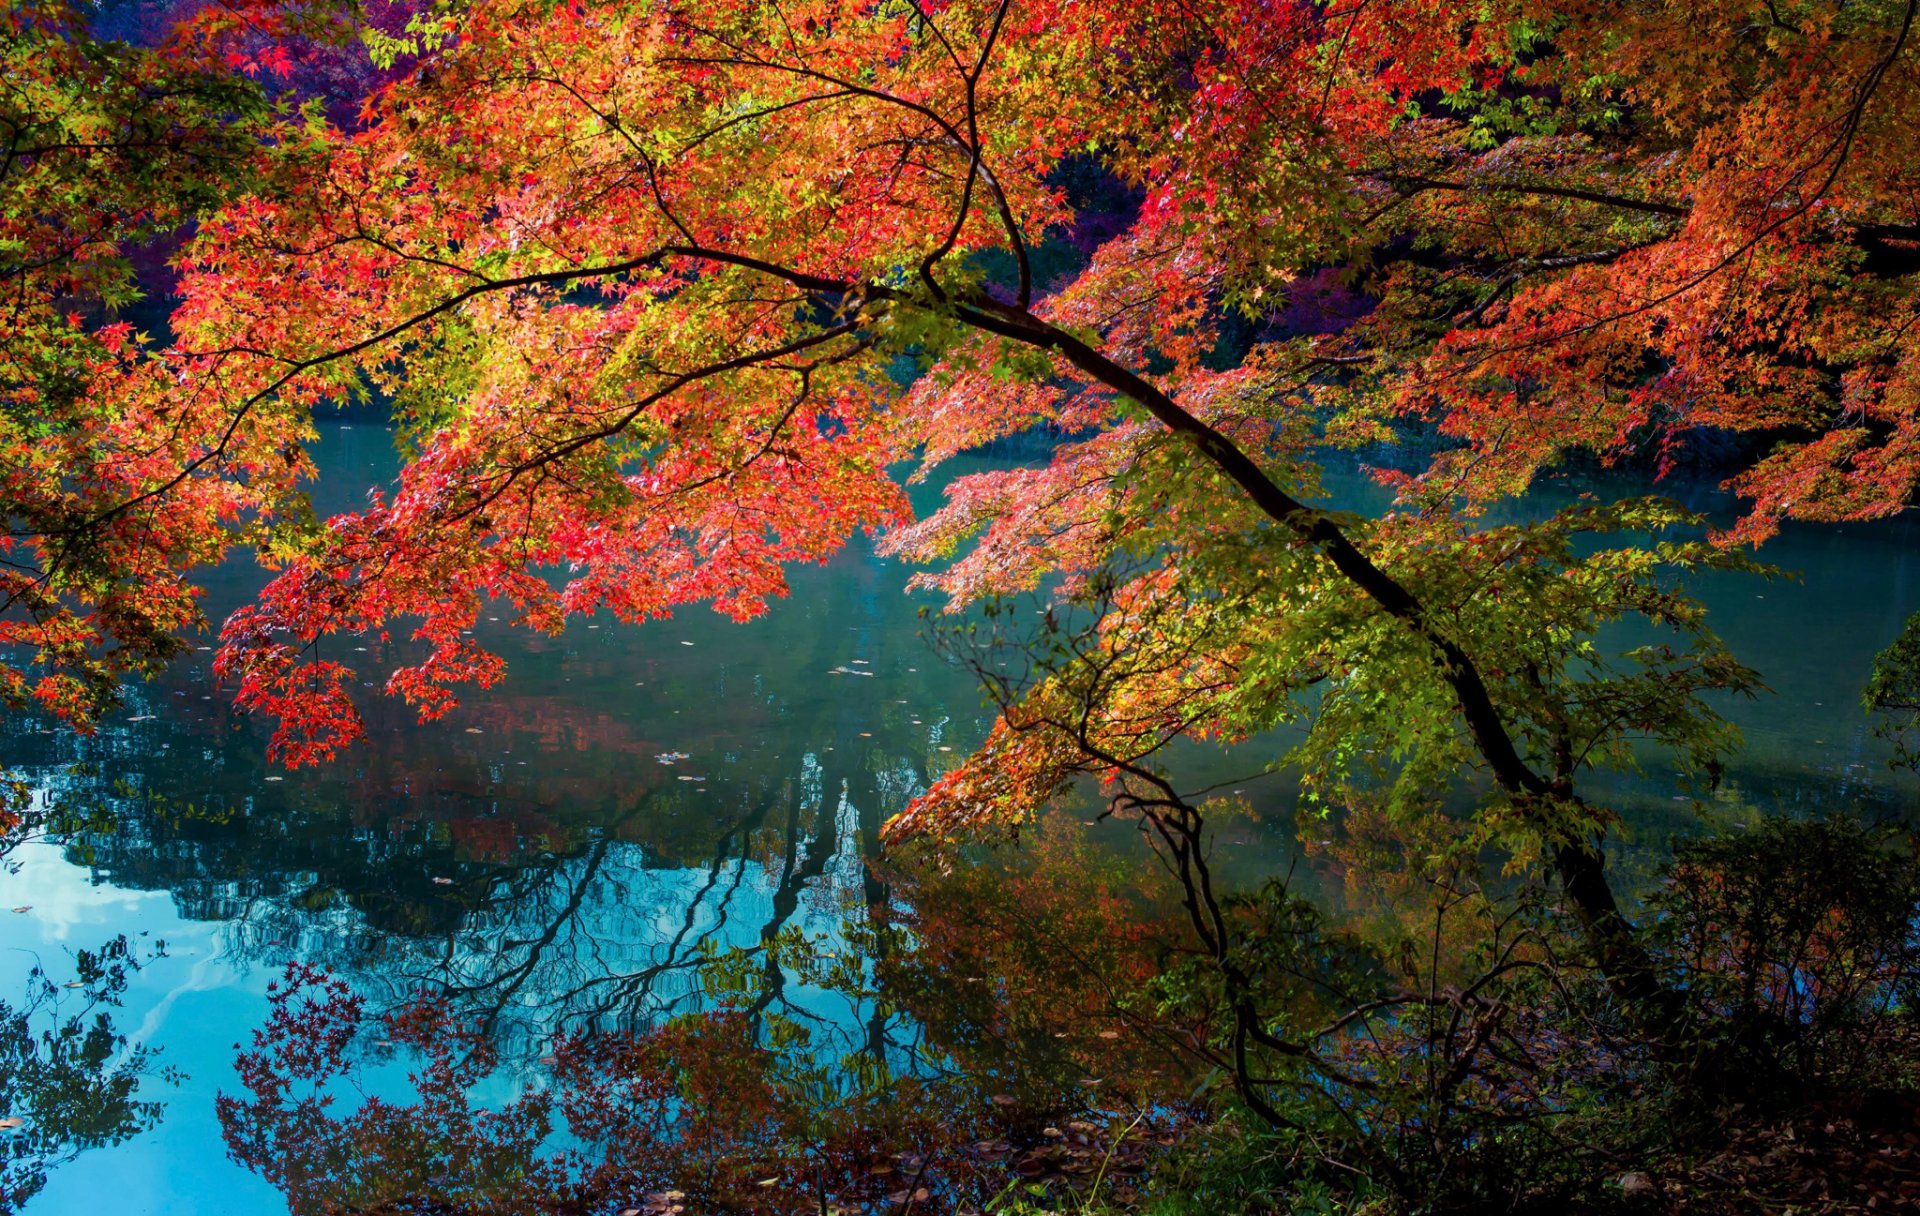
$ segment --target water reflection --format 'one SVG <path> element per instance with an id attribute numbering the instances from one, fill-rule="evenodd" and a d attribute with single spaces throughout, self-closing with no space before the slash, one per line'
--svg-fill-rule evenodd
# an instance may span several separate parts
<path id="1" fill-rule="evenodd" d="M 864 863 L 877 852 L 877 832 L 983 724 L 962 676 L 927 663 L 910 630 L 850 644 L 821 631 L 813 613 L 859 622 L 858 610 L 825 596 L 779 628 L 679 622 L 670 649 L 635 654 L 629 637 L 519 655 L 524 680 L 434 726 L 418 727 L 390 707 L 375 706 L 374 745 L 334 768 L 281 775 L 266 766 L 258 732 L 209 700 L 189 713 L 151 713 L 168 698 L 192 707 L 205 675 L 191 668 L 154 690 L 127 723 L 85 743 L 55 735 L 22 737 L 39 762 L 41 798 L 66 829 L 66 855 L 119 887 L 167 891 L 185 918 L 218 923 L 221 953 L 235 966 L 276 968 L 297 958 L 338 968 L 389 1001 L 429 988 L 461 998 L 509 1040 L 529 1047 L 559 1032 L 643 1025 L 688 1004 L 688 970 L 712 950 L 757 946 L 789 927 L 830 934 L 851 914 L 888 898 Z M 862 690 L 909 695 L 854 700 L 834 694 L 829 657 L 863 667 Z M 770 973 L 774 1003 L 795 1003 Z M 829 589 L 859 584 L 827 574 Z"/>
<path id="2" fill-rule="evenodd" d="M 0 1215 L 16 1211 L 46 1186 L 50 1172 L 87 1151 L 120 1144 L 152 1126 L 161 1115 L 162 1104 L 152 1096 L 156 1080 L 163 1088 L 167 1073 L 156 1074 L 152 1049 L 129 1042 L 114 1016 L 127 987 L 127 978 L 156 947 L 140 948 L 120 935 L 96 949 L 78 951 L 71 960 L 73 979 L 58 980 L 37 959 L 26 973 L 18 1001 L 0 1000 Z"/>
<path id="3" fill-rule="evenodd" d="M 277 1203 L 223 1156 L 210 1112 L 215 1091 L 234 1089 L 230 1046 L 264 1015 L 264 985 L 291 961 L 333 966 L 380 1009 L 439 992 L 483 1025 L 514 1067 L 535 1071 L 556 1040 L 580 1030 L 642 1031 L 711 1002 L 699 974 L 718 955 L 735 959 L 738 1005 L 749 1017 L 806 1026 L 878 1072 L 910 1070 L 927 1034 L 954 1045 L 995 1016 L 961 967 L 1013 967 L 1009 958 L 956 962 L 948 970 L 873 954 L 929 889 L 905 892 L 876 860 L 878 826 L 983 736 L 987 718 L 968 674 L 940 666 L 922 642 L 904 570 L 855 550 L 825 568 L 796 571 L 794 597 L 745 627 L 696 611 L 636 630 L 588 620 L 551 639 L 481 620 L 481 638 L 509 656 L 510 681 L 427 727 L 381 697 L 365 701 L 370 740 L 327 768 L 282 774 L 266 765 L 263 729 L 232 714 L 201 652 L 160 682 L 135 689 L 122 718 L 85 742 L 17 717 L 0 721 L 0 755 L 34 779 L 36 806 L 59 827 L 62 864 L 33 871 L 46 890 L 112 892 L 88 927 L 102 936 L 161 929 L 186 944 L 179 959 L 128 998 L 140 1035 L 190 1074 L 158 1131 L 96 1155 L 104 1169 L 53 1174 L 34 1209 L 266 1211 Z M 1727 708 L 1750 742 L 1715 798 L 1723 815 L 1842 806 L 1892 816 L 1913 808 L 1914 779 L 1889 772 L 1856 701 L 1871 658 L 1920 602 L 1909 526 L 1789 530 L 1766 556 L 1806 577 L 1769 586 L 1728 578 L 1701 585 L 1716 626 L 1777 692 Z M 1248 786 L 1262 816 L 1224 826 L 1222 870 L 1256 876 L 1282 868 L 1294 848 L 1284 776 Z M 339 510 L 394 467 L 378 427 L 333 428 L 317 453 Z M 1693 822 L 1692 791 L 1677 791 L 1655 765 L 1610 792 L 1647 845 Z M 827 983 L 784 944 L 799 939 L 819 956 L 860 956 L 889 989 Z M 237 566 L 210 575 L 209 614 L 217 619 L 258 585 L 259 574 Z M 1234 780 L 1259 771 L 1279 745 L 1260 742 L 1231 758 L 1194 756 Z M 375 685 L 396 657 L 372 643 L 349 656 Z M 1351 505 L 1377 501 L 1357 470 L 1328 479 Z M 69 929 L 39 908 L 17 921 L 50 941 Z M 956 905 L 949 921 L 964 929 L 985 912 Z M 1022 1049 L 1049 1058 L 1038 1029 Z M 137 1189 L 109 1181 L 138 1169 Z M 1125 848 L 1123 827 L 1100 847 Z M 0 979 L 25 993 L 17 968 Z"/>
<path id="4" fill-rule="evenodd" d="M 922 857 L 887 868 L 900 902 L 871 920 L 847 914 L 812 931 L 780 917 L 794 906 L 776 887 L 773 916 L 753 946 L 712 954 L 685 972 L 690 1011 L 622 1032 L 560 1037 L 534 1068 L 500 1068 L 499 1039 L 461 998 L 402 1005 L 379 1016 L 358 989 L 308 967 L 295 967 L 239 1066 L 240 1090 L 220 1099 L 227 1148 L 282 1191 L 294 1212 L 457 1210 L 469 1212 L 716 1211 L 751 1213 L 979 1210 L 1014 1177 L 1070 1190 L 1129 1184 L 1155 1143 L 1187 1116 L 1204 1020 L 1154 1017 L 1144 981 L 1180 951 L 1177 899 L 1063 821 L 1048 824 L 1010 865 L 980 866 Z M 398 1096 L 359 1102 L 350 1092 L 389 1051 L 406 1059 L 412 1078 Z M 861 879 L 834 860 L 819 868 L 828 890 Z M 844 1004 L 838 1016 L 820 1008 L 826 996 Z"/>

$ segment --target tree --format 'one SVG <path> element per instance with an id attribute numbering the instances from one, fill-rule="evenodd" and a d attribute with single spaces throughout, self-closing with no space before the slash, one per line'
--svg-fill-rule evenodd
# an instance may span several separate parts
<path id="1" fill-rule="evenodd" d="M 155 1050 L 128 1038 L 114 1023 L 112 1009 L 121 1003 L 130 972 L 138 971 L 144 960 L 134 945 L 121 935 L 94 949 L 74 953 L 76 979 L 59 986 L 38 964 L 28 972 L 18 1002 L 0 1001 L 0 1133 L 0 1213 L 13 1213 L 45 1187 L 50 1171 L 95 1148 L 119 1144 L 156 1124 L 163 1103 L 140 1095 L 141 1082 L 158 1072 L 162 1080 L 172 1079 L 169 1070 L 155 1069 Z"/>
<path id="2" fill-rule="evenodd" d="M 132 326 L 110 315 L 138 298 L 127 248 L 166 232 L 217 201 L 249 154 L 243 119 L 263 116 L 259 90 L 205 55 L 137 49 L 91 36 L 84 11 L 58 1 L 12 5 L 0 24 L 5 86 L 0 86 L 0 276 L 8 285 L 0 311 L 0 491 L 8 525 L 0 552 L 0 647 L 25 650 L 28 663 L 0 663 L 0 697 L 14 709 L 32 702 L 85 724 L 112 696 L 121 675 L 155 671 L 181 649 L 180 634 L 197 620 L 185 569 L 218 554 L 206 540 L 220 504 L 202 503 L 203 527 L 171 530 L 94 520 L 96 500 L 118 501 L 136 491 L 155 419 L 117 409 L 98 381 L 119 374 L 132 352 Z"/>
<path id="3" fill-rule="evenodd" d="M 1910 2 L 1850 6 L 1505 4 L 949 3 L 473 3 L 425 8 L 381 54 L 418 54 L 415 70 L 369 97 L 351 130 L 309 109 L 278 122 L 260 149 L 258 189 L 207 217 L 184 254 L 172 346 L 122 349 L 81 398 L 88 439 L 49 468 L 14 444 L 15 497 L 58 497 L 60 511 L 15 527 L 44 581 L 86 569 L 68 535 L 116 537 L 148 595 L 184 597 L 179 569 L 244 538 L 280 572 L 256 603 L 227 622 L 220 661 L 244 707 L 276 717 L 282 760 L 319 763 L 360 734 L 351 670 L 322 645 L 411 619 L 416 652 L 385 684 L 429 718 L 502 669 L 468 634 L 483 601 L 504 598 L 535 629 L 601 609 L 637 621 L 698 600 L 746 616 L 783 591 L 783 565 L 826 557 L 857 530 L 902 524 L 906 502 L 888 467 L 1043 424 L 1077 434 L 1042 467 L 958 481 L 944 510 L 889 542 L 923 558 L 974 546 L 935 582 L 961 602 L 1054 579 L 1097 590 L 1115 563 L 1145 566 L 1113 595 L 1116 628 L 1074 658 L 1083 705 L 1123 716 L 1072 733 L 1007 731 L 908 823 L 1023 815 L 1074 771 L 1126 769 L 1109 736 L 1244 733 L 1296 715 L 1317 723 L 1305 754 L 1329 794 L 1358 798 L 1381 769 L 1408 813 L 1430 806 L 1464 763 L 1491 780 L 1490 826 L 1521 854 L 1547 857 L 1623 993 L 1649 991 L 1596 845 L 1608 816 L 1579 798 L 1575 777 L 1651 734 L 1709 771 L 1724 736 L 1696 694 L 1751 684 L 1667 583 L 1671 570 L 1739 560 L 1693 541 L 1587 553 L 1582 532 L 1662 531 L 1691 522 L 1660 505 L 1594 506 L 1532 528 L 1484 529 L 1477 507 L 1571 450 L 1613 455 L 1703 426 L 1795 433 L 1739 483 L 1757 502 L 1739 537 L 1759 537 L 1784 513 L 1863 516 L 1898 508 L 1910 483 L 1909 202 Z M 314 407 L 368 394 L 391 400 L 412 458 L 392 493 L 319 526 L 297 510 Z M 1378 438 L 1412 417 L 1458 440 L 1376 521 L 1311 506 L 1321 445 Z M 1057 277 L 1046 271 L 1078 224 L 1073 178 L 1125 182 L 1140 200 L 1129 224 Z M 1337 333 L 1290 334 L 1283 321 L 1328 274 L 1350 277 L 1373 306 Z M 1613 665 L 1590 642 L 1595 626 L 1628 614 L 1680 632 Z M 185 608 L 92 616 L 101 638 L 179 628 Z M 1145 641 L 1166 661 L 1102 687 L 1099 663 Z M 42 666 L 66 654 L 51 636 L 27 639 Z M 975 781 L 990 764 L 1027 780 Z"/>

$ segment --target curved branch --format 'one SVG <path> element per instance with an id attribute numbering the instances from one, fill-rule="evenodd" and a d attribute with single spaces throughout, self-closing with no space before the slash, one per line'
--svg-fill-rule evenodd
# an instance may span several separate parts
<path id="1" fill-rule="evenodd" d="M 1520 754 L 1479 668 L 1463 648 L 1431 621 L 1422 601 L 1364 554 L 1332 519 L 1289 495 L 1229 438 L 1180 406 L 1160 388 L 1068 332 L 1028 313 L 976 295 L 957 310 L 960 319 L 981 329 L 1057 353 L 1095 381 L 1138 403 L 1163 425 L 1184 438 L 1243 491 L 1259 510 L 1321 552 L 1343 578 L 1428 644 L 1441 677 L 1450 688 L 1467 729 L 1496 783 L 1525 808 L 1543 808 L 1559 798 L 1551 782 L 1533 770 Z M 1663 995 L 1650 960 L 1636 942 L 1608 882 L 1602 855 L 1591 842 L 1577 840 L 1552 842 L 1555 868 L 1578 916 L 1601 953 L 1604 967 L 1621 995 L 1638 1002 Z"/>

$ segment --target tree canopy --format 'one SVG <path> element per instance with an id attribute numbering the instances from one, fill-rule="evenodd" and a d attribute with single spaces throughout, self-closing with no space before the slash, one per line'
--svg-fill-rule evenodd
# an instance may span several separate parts
<path id="1" fill-rule="evenodd" d="M 1311 724 L 1295 758 L 1322 796 L 1427 808 L 1465 766 L 1491 779 L 1488 832 L 1524 856 L 1547 856 L 1602 939 L 1618 919 L 1592 843 L 1609 816 L 1580 797 L 1575 778 L 1651 737 L 1709 773 L 1727 735 L 1699 694 L 1753 684 L 1671 582 L 1675 570 L 1733 566 L 1784 517 L 1865 518 L 1903 508 L 1916 477 L 1915 214 L 1911 2 L 1596 4 L 1583 0 L 1251 4 L 1208 0 L 600 3 L 440 2 L 363 36 L 378 66 L 354 115 L 245 82 L 286 67 L 272 47 L 315 11 L 239 5 L 153 51 L 101 47 L 62 4 L 17 7 L 8 19 L 4 258 L 12 292 L 0 472 L 7 514 L 4 690 L 85 722 L 198 623 L 191 569 L 249 545 L 278 575 L 223 627 L 218 663 L 242 706 L 274 719 L 286 764 L 322 763 L 360 735 L 359 670 L 330 639 L 406 632 L 383 689 L 432 718 L 503 671 L 470 630 L 490 600 L 539 630 L 597 611 L 639 621 L 696 602 L 745 618 L 785 590 L 783 571 L 878 529 L 892 552 L 951 563 L 924 579 L 959 604 L 1048 584 L 1097 607 L 1095 626 L 1054 629 L 1033 682 L 1001 686 L 1002 729 L 899 825 L 937 832 L 1022 816 L 1080 772 L 1121 780 L 1138 808 L 1160 807 L 1153 756 L 1175 735 L 1240 737 L 1289 720 Z M 1488 526 L 1482 509 L 1570 455 L 1671 457 L 1703 432 L 1748 433 L 1762 446 L 1733 481 L 1751 507 L 1730 535 L 1697 540 L 1692 517 L 1660 502 L 1584 506 L 1539 523 Z M 410 457 L 399 480 L 353 513 L 316 521 L 300 496 L 316 411 L 369 398 L 390 408 Z M 168 335 L 64 309 L 67 296 L 124 303 L 118 245 L 189 221 Z M 1395 506 L 1370 520 L 1315 505 L 1323 453 L 1413 432 L 1443 440 L 1425 467 L 1386 473 Z M 953 480 L 943 509 L 911 522 L 900 472 L 1036 426 L 1064 437 L 1041 463 Z M 1666 640 L 1608 655 L 1593 632 L 1628 615 L 1652 621 Z"/>

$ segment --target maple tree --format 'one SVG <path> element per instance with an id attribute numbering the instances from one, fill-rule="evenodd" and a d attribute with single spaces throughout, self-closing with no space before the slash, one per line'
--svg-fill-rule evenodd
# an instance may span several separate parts
<path id="1" fill-rule="evenodd" d="M 40 708 L 86 729 L 118 698 L 122 679 L 154 675 L 185 649 L 184 635 L 204 625 L 190 569 L 218 561 L 233 541 L 239 515 L 275 500 L 247 492 L 244 470 L 229 468 L 220 480 L 168 486 L 164 513 L 137 509 L 170 468 L 187 419 L 159 415 L 102 387 L 140 362 L 134 317 L 155 318 L 153 292 L 168 280 L 157 260 L 198 216 L 248 188 L 275 112 L 261 79 L 301 72 L 310 86 L 336 63 L 346 10 L 337 5 L 236 0 L 152 12 L 54 0 L 12 4 L 0 21 L 0 280 L 0 505 L 0 706 Z M 0 830 L 17 836 L 31 808 L 10 787 L 0 806 Z"/>
<path id="2" fill-rule="evenodd" d="M 899 825 L 937 831 L 1024 815 L 1079 772 L 1160 781 L 1146 760 L 1172 734 L 1239 737 L 1294 718 L 1313 726 L 1299 758 L 1328 799 L 1386 798 L 1415 815 L 1466 765 L 1491 779 L 1490 832 L 1521 855 L 1546 857 L 1625 988 L 1645 991 L 1597 846 L 1609 816 L 1579 797 L 1575 778 L 1651 736 L 1709 773 L 1726 738 L 1698 694 L 1751 683 L 1668 584 L 1673 570 L 1743 564 L 1730 550 L 1684 540 L 1590 552 L 1587 533 L 1663 532 L 1697 522 L 1657 503 L 1587 507 L 1537 525 L 1484 528 L 1477 509 L 1575 450 L 1610 458 L 1715 426 L 1785 441 L 1736 482 L 1755 504 L 1732 539 L 1762 538 L 1784 515 L 1861 518 L 1904 506 L 1914 478 L 1912 133 L 1911 4 L 1591 3 L 884 2 L 531 4 L 478 0 L 422 6 L 402 33 L 367 38 L 393 79 L 342 126 L 311 104 L 249 128 L 243 192 L 204 215 L 183 254 L 170 343 L 143 343 L 123 327 L 60 330 L 85 366 L 47 441 L 42 374 L 19 375 L 5 445 L 13 687 L 84 722 L 121 674 L 149 669 L 195 619 L 187 568 L 249 543 L 279 575 L 225 626 L 219 663 L 243 706 L 277 720 L 276 754 L 292 765 L 323 761 L 361 733 L 352 670 L 325 643 L 407 622 L 417 652 L 384 685 L 429 718 L 503 670 L 469 632 L 489 599 L 541 630 L 598 610 L 636 621 L 700 600 L 744 617 L 784 590 L 783 566 L 826 557 L 860 529 L 890 528 L 894 553 L 965 556 L 927 581 L 963 603 L 1060 579 L 1117 609 L 1038 688 L 1018 690 L 996 739 Z M 397 484 L 358 512 L 315 522 L 298 496 L 316 407 L 368 396 L 390 403 L 411 457 Z M 1413 423 L 1454 440 L 1372 521 L 1313 506 L 1318 452 L 1392 435 Z M 1042 466 L 956 479 L 944 509 L 910 526 L 894 462 L 917 455 L 924 473 L 965 447 L 1044 424 L 1071 435 Z M 1059 242 L 1087 229 L 1067 182 L 1079 170 L 1125 184 L 1138 200 L 1121 229 L 1063 268 Z M 1352 323 L 1302 334 L 1283 320 L 1339 278 L 1364 301 Z M 1591 633 L 1627 615 L 1678 635 L 1609 660 Z M 1100 712 L 1091 729 L 1061 730 L 1048 700 Z"/>
<path id="3" fill-rule="evenodd" d="M 30 700 L 86 723 L 125 673 L 153 672 L 181 650 L 180 633 L 197 621 L 185 569 L 221 552 L 219 508 L 178 501 L 178 528 L 98 521 L 98 504 L 137 495 L 147 474 L 129 466 L 164 421 L 102 402 L 96 395 L 101 377 L 118 374 L 132 327 L 86 314 L 130 305 L 137 296 L 127 246 L 166 231 L 220 200 L 249 156 L 244 122 L 264 109 L 257 90 L 218 61 L 115 45 L 90 37 L 82 14 L 66 4 L 14 4 L 0 22 L 0 48 L 6 67 L 0 110 L 5 146 L 0 166 L 0 274 L 9 285 L 0 312 L 0 482 L 9 527 L 0 540 L 0 646 L 23 648 L 30 662 L 0 666 L 0 697 L 16 707 Z"/>

